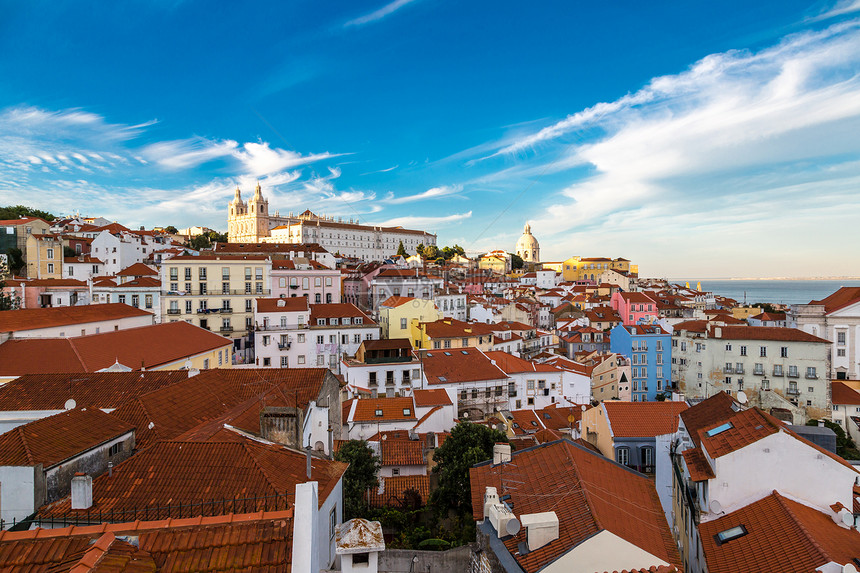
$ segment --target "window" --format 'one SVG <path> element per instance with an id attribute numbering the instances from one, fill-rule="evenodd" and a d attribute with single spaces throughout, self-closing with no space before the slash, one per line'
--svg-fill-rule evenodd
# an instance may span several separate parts
<path id="1" fill-rule="evenodd" d="M 271 366 L 271 358 L 267 357 L 263 358 L 263 366 L 267 367 L 270 366 Z"/>
<path id="2" fill-rule="evenodd" d="M 147 294 L 146 296 L 145 294 L 145 308 L 150 309 L 153 307 L 153 297 L 151 294 Z"/>
<path id="3" fill-rule="evenodd" d="M 282 356 L 280 362 L 282 368 L 287 368 L 288 366 L 289 357 L 287 356 Z"/>
<path id="4" fill-rule="evenodd" d="M 840 357 L 845 357 L 846 355 L 845 349 L 841 348 L 839 349 L 837 349 L 837 356 Z"/>
<path id="5" fill-rule="evenodd" d="M 54 257 L 54 249 L 50 248 L 48 248 L 47 251 L 47 258 L 49 259 L 53 259 Z"/>
<path id="6" fill-rule="evenodd" d="M 317 366 L 324 366 L 325 361 L 325 357 L 322 355 L 318 355 L 317 358 Z"/>
<path id="7" fill-rule="evenodd" d="M 297 358 L 297 363 L 301 365 L 301 364 L 305 364 L 305 355 L 299 355 Z"/>
<path id="8" fill-rule="evenodd" d="M 760 349 L 760 357 L 766 357 L 767 355 L 767 347 L 765 346 L 761 346 Z"/>
<path id="9" fill-rule="evenodd" d="M 306 342 L 305 341 L 305 335 L 304 333 L 301 333 L 297 334 L 297 342 L 302 343 Z"/>
<path id="10" fill-rule="evenodd" d="M 54 271 L 54 264 L 52 263 L 48 263 L 47 268 L 47 272 L 49 273 L 53 273 Z"/>
<path id="11" fill-rule="evenodd" d="M 207 359 L 204 359 L 203 366 L 204 369 L 209 369 L 210 365 L 210 361 L 207 357 Z"/>
<path id="12" fill-rule="evenodd" d="M 122 294 L 120 295 L 118 295 L 118 302 L 122 304 L 125 304 L 126 302 L 126 295 Z"/>
<path id="13" fill-rule="evenodd" d="M 747 534 L 747 529 L 743 524 L 735 527 L 722 531 L 715 535 L 715 540 L 718 546 L 743 536 Z"/>
<path id="14" fill-rule="evenodd" d="M 740 349 L 740 355 L 743 356 L 747 356 L 747 347 L 745 346 L 741 346 Z"/>
<path id="15" fill-rule="evenodd" d="M 732 349 L 732 345 L 729 343 L 727 343 L 725 347 L 726 352 L 727 351 L 731 351 Z"/>
<path id="16" fill-rule="evenodd" d="M 337 507 L 335 506 L 331 511 L 329 516 L 330 520 L 330 539 L 334 539 L 336 531 L 337 521 Z"/>
<path id="17" fill-rule="evenodd" d="M 527 405 L 532 406 L 534 405 L 534 398 L 532 397 L 528 397 L 527 400 Z"/>
<path id="18" fill-rule="evenodd" d="M 139 308 L 139 295 L 136 295 L 136 294 L 131 296 L 131 305 L 136 308 Z"/>
<path id="19" fill-rule="evenodd" d="M 789 357 L 788 356 L 788 347 L 781 347 L 780 350 L 780 357 L 785 358 Z"/>
<path id="20" fill-rule="evenodd" d="M 806 378 L 812 379 L 816 379 L 817 378 L 816 367 L 807 367 L 806 372 Z"/>
<path id="21" fill-rule="evenodd" d="M 302 289 L 304 290 L 308 290 L 309 288 L 309 279 L 306 277 L 302 279 Z"/>
<path id="22" fill-rule="evenodd" d="M 178 281 L 178 268 L 172 266 L 169 270 L 169 274 L 171 282 L 172 281 Z"/>
<path id="23" fill-rule="evenodd" d="M 651 447 L 643 447 L 641 451 L 642 457 L 642 464 L 647 468 L 654 465 L 654 449 Z"/>
<path id="24" fill-rule="evenodd" d="M 199 279 L 206 279 L 207 277 L 207 268 L 205 267 L 199 267 L 198 271 Z"/>
<path id="25" fill-rule="evenodd" d="M 770 390 L 770 387 L 769 380 L 765 379 L 763 381 L 762 379 L 761 386 L 762 390 Z"/>
<path id="26" fill-rule="evenodd" d="M 324 335 L 318 335 L 316 338 L 316 342 L 319 346 L 320 345 L 324 344 Z"/>
<path id="27" fill-rule="evenodd" d="M 837 344 L 840 345 L 845 345 L 846 343 L 846 332 L 844 331 L 839 331 L 841 332 L 837 332 Z"/>
<path id="28" fill-rule="evenodd" d="M 808 387 L 808 392 L 810 393 L 814 393 L 814 387 Z"/>
<path id="29" fill-rule="evenodd" d="M 776 376 L 783 376 L 783 369 L 782 365 L 774 365 L 773 371 L 773 375 Z"/>
<path id="30" fill-rule="evenodd" d="M 187 314 L 192 313 L 192 301 L 190 300 L 186 300 L 185 303 L 185 313 Z"/>
<path id="31" fill-rule="evenodd" d="M 729 422 L 718 426 L 705 432 L 708 437 L 712 437 L 733 428 L 733 423 Z"/>
<path id="32" fill-rule="evenodd" d="M 123 451 L 123 444 L 124 443 L 120 442 L 109 447 L 108 454 L 109 458 L 120 453 Z"/>
<path id="33" fill-rule="evenodd" d="M 406 329 L 407 327 L 407 318 L 401 318 L 400 321 L 400 328 L 402 329 Z"/>
<path id="34" fill-rule="evenodd" d="M 74 268 L 73 266 L 69 266 L 68 268 L 68 272 L 69 276 L 73 276 L 74 274 Z"/>
<path id="35" fill-rule="evenodd" d="M 616 461 L 620 464 L 625 466 L 629 464 L 629 448 L 624 447 L 616 448 Z"/>

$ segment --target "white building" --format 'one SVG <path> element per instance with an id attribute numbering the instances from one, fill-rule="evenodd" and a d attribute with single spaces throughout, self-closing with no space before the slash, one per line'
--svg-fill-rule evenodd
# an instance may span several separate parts
<path id="1" fill-rule="evenodd" d="M 414 387 L 421 387 L 421 365 L 417 357 L 413 355 L 411 344 L 408 339 L 387 339 L 383 340 L 363 340 L 353 357 L 344 357 L 341 361 L 341 371 L 345 379 L 347 394 L 350 398 L 359 394 L 384 395 L 390 397 L 410 396 Z"/>
<path id="2" fill-rule="evenodd" d="M 403 296 L 428 300 L 433 300 L 437 289 L 442 289 L 444 282 L 442 278 L 426 274 L 416 269 L 389 269 L 381 270 L 370 282 L 370 292 L 369 305 L 374 311 L 378 310 L 379 304 L 394 296 Z"/>
<path id="3" fill-rule="evenodd" d="M 437 289 L 434 298 L 437 308 L 445 318 L 452 318 L 463 321 L 468 320 L 468 310 L 466 302 L 467 298 L 467 294 L 448 288 L 446 289 Z"/>
<path id="4" fill-rule="evenodd" d="M 804 423 L 808 417 L 820 417 L 829 411 L 827 372 L 829 341 L 797 329 L 773 327 L 725 326 L 710 325 L 697 331 L 683 329 L 684 322 L 681 330 L 676 330 L 672 339 L 672 380 L 680 384 L 680 391 L 690 398 L 706 398 L 718 392 L 728 392 L 734 395 L 743 390 L 752 405 L 787 408 L 792 411 L 797 423 Z"/>
<path id="5" fill-rule="evenodd" d="M 92 257 L 89 255 L 79 255 L 75 257 L 64 257 L 63 278 L 67 278 L 85 281 L 95 276 L 104 275 L 104 262 L 100 259 Z"/>
<path id="6" fill-rule="evenodd" d="M 254 333 L 256 361 L 260 367 L 327 367 L 336 372 L 340 372 L 341 357 L 354 355 L 363 341 L 380 339 L 380 329 L 378 325 L 353 305 L 348 303 L 309 305 L 305 296 L 296 298 L 256 299 L 254 319 L 255 324 Z"/>
<path id="7" fill-rule="evenodd" d="M 139 234 L 123 230 L 112 230 L 104 229 L 92 241 L 91 252 L 92 256 L 103 261 L 102 271 L 108 275 L 115 275 L 121 270 L 134 264 L 152 258 L 155 252 L 172 248 L 172 244 L 160 237 L 150 234 Z"/>
<path id="8" fill-rule="evenodd" d="M 844 287 L 820 301 L 812 301 L 807 305 L 793 305 L 789 318 L 793 325 L 807 333 L 829 340 L 832 344 L 832 350 L 829 377 L 833 379 L 860 379 L 860 287 Z"/>

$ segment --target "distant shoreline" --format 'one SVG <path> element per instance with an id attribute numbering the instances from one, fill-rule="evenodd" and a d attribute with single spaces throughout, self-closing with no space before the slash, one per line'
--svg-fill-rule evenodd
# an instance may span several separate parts
<path id="1" fill-rule="evenodd" d="M 690 282 L 697 281 L 701 282 L 706 281 L 827 281 L 848 280 L 855 281 L 860 280 L 860 277 L 844 276 L 836 276 L 834 277 L 746 277 L 741 278 L 735 277 L 711 278 L 681 279 L 666 279 L 672 282 L 688 281 Z"/>

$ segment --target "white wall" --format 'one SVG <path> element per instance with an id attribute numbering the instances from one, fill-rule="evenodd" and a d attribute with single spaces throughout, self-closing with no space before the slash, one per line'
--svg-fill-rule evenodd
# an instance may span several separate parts
<path id="1" fill-rule="evenodd" d="M 150 325 L 154 324 L 155 314 L 139 316 L 66 325 L 28 330 L 16 331 L 12 338 L 43 338 L 74 337 L 84 335 L 89 335 Z M 157 312 L 157 309 L 152 309 L 152 312 Z"/>
<path id="2" fill-rule="evenodd" d="M 655 437 L 655 487 L 666 517 L 667 523 L 673 523 L 672 508 L 673 484 L 673 472 L 671 456 L 671 445 L 674 434 L 666 434 Z"/>
<path id="3" fill-rule="evenodd" d="M 542 573 L 569 573 L 575 571 L 618 571 L 632 569 L 641 569 L 646 570 L 653 566 L 670 565 L 668 563 L 607 530 L 602 530 L 542 569 Z"/>
<path id="4" fill-rule="evenodd" d="M 303 428 L 302 449 L 309 444 L 316 451 L 318 442 L 323 443 L 323 450 L 326 454 L 330 454 L 329 447 L 328 427 L 329 421 L 329 408 L 318 406 L 315 401 L 310 401 L 305 412 Z"/>
<path id="5" fill-rule="evenodd" d="M 4 519 L 4 528 L 10 527 L 13 519 L 18 521 L 32 514 L 35 510 L 34 504 L 35 500 L 36 474 L 37 468 L 33 467 L 11 466 L 0 466 L 0 519 Z"/>

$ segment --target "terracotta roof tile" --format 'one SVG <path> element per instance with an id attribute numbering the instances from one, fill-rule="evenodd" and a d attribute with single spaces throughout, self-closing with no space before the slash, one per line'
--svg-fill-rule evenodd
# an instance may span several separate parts
<path id="1" fill-rule="evenodd" d="M 832 391 L 832 403 L 842 405 L 860 405 L 860 392 L 849 386 L 843 382 L 833 381 L 831 385 Z"/>
<path id="2" fill-rule="evenodd" d="M 490 360 L 483 352 L 475 348 L 462 348 L 458 349 L 425 351 L 421 353 L 425 376 L 429 384 L 433 384 L 507 380 L 508 376 L 495 365 Z"/>
<path id="3" fill-rule="evenodd" d="M 398 439 L 380 439 L 380 465 L 385 466 L 425 465 L 426 461 L 423 451 L 424 444 L 422 440 Z"/>
<path id="4" fill-rule="evenodd" d="M 358 399 L 353 417 L 353 421 L 358 422 L 363 422 L 384 421 L 388 422 L 402 420 L 409 420 L 414 421 L 417 419 L 414 409 L 412 398 L 371 398 L 369 399 Z"/>
<path id="5" fill-rule="evenodd" d="M 783 425 L 774 418 L 766 414 L 758 408 L 752 408 L 747 410 L 742 410 L 726 418 L 703 427 L 698 430 L 698 437 L 701 447 L 705 449 L 711 458 L 717 458 L 740 449 L 770 435 L 778 432 Z M 711 436 L 706 433 L 725 424 L 731 424 L 727 429 Z"/>
<path id="6" fill-rule="evenodd" d="M 329 304 L 310 304 L 311 318 L 311 326 L 316 325 L 317 319 L 338 318 L 346 318 L 344 317 L 354 318 L 358 317 L 363 319 L 363 325 L 373 326 L 377 325 L 371 318 L 351 303 L 333 303 Z"/>
<path id="7" fill-rule="evenodd" d="M 68 372 L 93 372 L 110 367 L 116 362 L 134 369 L 146 368 L 152 369 L 205 352 L 232 345 L 231 340 L 183 321 L 177 321 L 64 339 L 52 338 L 9 340 L 0 345 L 0 375 L 13 376 L 61 371 Z"/>
<path id="8" fill-rule="evenodd" d="M 834 312 L 844 307 L 860 301 L 860 287 L 842 287 L 826 298 L 819 300 L 813 300 L 808 304 L 815 305 L 823 305 L 827 314 Z"/>
<path id="9" fill-rule="evenodd" d="M 144 264 L 139 262 L 131 265 L 117 272 L 117 276 L 158 276 L 159 272 Z"/>
<path id="10" fill-rule="evenodd" d="M 439 406 L 452 405 L 451 399 L 446 391 L 442 389 L 428 389 L 424 390 L 420 389 L 413 390 L 413 398 L 416 407 L 422 407 Z"/>
<path id="11" fill-rule="evenodd" d="M 9 332 L 82 324 L 93 322 L 115 320 L 126 318 L 146 316 L 155 317 L 152 313 L 121 303 L 75 306 L 25 309 L 0 311 L 0 331 Z"/>
<path id="12" fill-rule="evenodd" d="M 113 513 L 121 519 L 146 516 L 164 518 L 174 516 L 168 506 L 197 504 L 193 511 L 206 515 L 219 515 L 234 511 L 230 503 L 222 504 L 222 500 L 257 498 L 276 495 L 286 497 L 292 506 L 296 484 L 307 482 L 305 454 L 285 447 L 247 438 L 241 440 L 220 442 L 160 441 L 139 452 L 114 468 L 112 475 L 103 474 L 93 481 L 93 504 L 88 513 Z M 346 469 L 346 463 L 312 458 L 312 480 L 319 482 L 319 504 L 323 504 Z M 72 510 L 67 497 L 40 509 L 41 517 L 56 517 L 80 514 L 81 510 Z M 264 498 L 236 505 L 257 511 L 266 507 Z M 268 500 L 270 508 L 274 503 L 273 497 Z"/>
<path id="13" fill-rule="evenodd" d="M 775 327 L 729 326 L 712 326 L 709 327 L 709 337 L 714 338 L 730 340 L 760 340 L 775 341 L 798 342 L 810 342 L 815 343 L 830 344 L 830 341 L 818 337 L 795 328 Z M 719 329 L 719 335 L 717 335 L 717 329 Z"/>
<path id="14" fill-rule="evenodd" d="M 414 476 L 404 476 L 382 477 L 378 478 L 381 485 L 368 491 L 369 505 L 374 508 L 389 507 L 404 507 L 411 501 L 407 491 L 411 490 L 417 493 L 422 505 L 426 504 L 429 498 L 429 477 L 425 475 L 416 475 Z"/>
<path id="15" fill-rule="evenodd" d="M 30 466 L 41 464 L 44 470 L 120 436 L 132 432 L 135 428 L 121 420 L 96 408 L 89 409 L 75 409 L 27 423 L 0 435 L 0 466 Z"/>
<path id="16" fill-rule="evenodd" d="M 309 311 L 308 298 L 301 295 L 301 297 L 265 298 L 256 298 L 257 312 L 261 313 L 282 312 L 292 312 Z"/>
<path id="17" fill-rule="evenodd" d="M 526 360 L 501 351 L 486 351 L 486 356 L 495 362 L 500 369 L 507 374 L 530 372 L 560 372 L 560 369 L 548 363 L 537 363 Z"/>
<path id="18" fill-rule="evenodd" d="M 813 508 L 788 499 L 774 491 L 771 495 L 717 519 L 700 524 L 699 528 L 708 571 L 714 573 L 793 571 L 802 572 L 818 570 L 827 563 L 836 562 L 839 566 L 851 563 L 860 555 L 860 534 L 853 528 L 844 528 L 836 524 L 830 516 Z M 745 528 L 746 534 L 719 544 L 716 540 L 717 534 L 741 525 Z"/>
<path id="19" fill-rule="evenodd" d="M 402 296 L 391 296 L 379 305 L 382 307 L 393 308 L 398 307 L 416 300 L 414 297 Z"/>
<path id="20" fill-rule="evenodd" d="M 690 479 L 695 482 L 704 481 L 715 478 L 715 474 L 701 449 L 697 448 L 691 448 L 684 451 L 682 455 L 689 471 Z"/>
<path id="21" fill-rule="evenodd" d="M 482 519 L 483 497 L 486 486 L 497 487 L 500 495 L 510 494 L 517 515 L 549 511 L 555 511 L 559 519 L 559 538 L 536 550 L 521 555 L 517 545 L 525 539 L 525 529 L 503 541 L 513 557 L 526 573 L 538 571 L 599 531 L 607 530 L 666 562 L 680 563 L 679 556 L 652 481 L 568 440 L 561 440 L 514 452 L 512 463 L 494 466 L 488 461 L 470 469 L 473 513 L 476 520 Z M 502 470 L 506 479 L 518 481 L 518 487 L 505 490 L 501 487 Z"/>
<path id="22" fill-rule="evenodd" d="M 686 429 L 696 446 L 700 445 L 699 431 L 706 427 L 713 426 L 733 415 L 740 408 L 740 404 L 735 401 L 730 395 L 724 392 L 718 392 L 709 398 L 683 411 L 680 415 Z"/>
<path id="23" fill-rule="evenodd" d="M 39 529 L 18 532 L 0 531 L 0 571 L 78 571 L 70 568 L 85 561 L 84 556 L 95 548 L 88 558 L 98 557 L 96 572 L 121 572 L 130 573 L 183 571 L 210 572 L 221 571 L 271 573 L 289 570 L 292 554 L 293 509 L 282 511 L 217 516 L 81 526 L 47 530 Z M 118 538 L 137 538 L 137 548 Z"/>
<path id="24" fill-rule="evenodd" d="M 145 372 L 128 372 L 37 374 L 25 375 L 0 386 L 0 411 L 63 410 L 67 400 L 71 398 L 75 400 L 78 408 L 91 408 L 112 409 L 138 396 L 188 378 L 187 371 L 147 371 Z"/>
<path id="25" fill-rule="evenodd" d="M 493 327 L 495 326 L 481 323 L 471 323 L 449 318 L 438 320 L 437 321 L 421 323 L 426 333 L 429 338 L 464 338 L 476 336 L 491 336 L 493 332 L 500 329 Z"/>
<path id="26" fill-rule="evenodd" d="M 609 423 L 614 437 L 653 437 L 675 432 L 678 427 L 679 415 L 689 407 L 685 402 L 666 401 L 662 402 L 634 402 L 606 401 L 601 404 L 606 410 Z"/>

